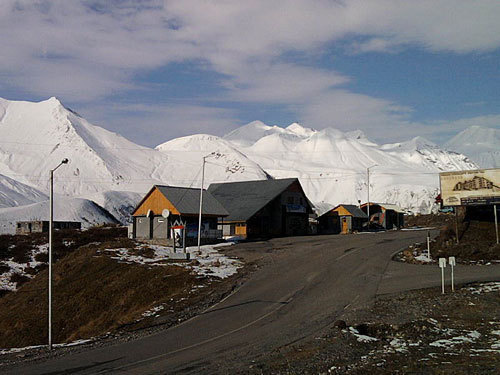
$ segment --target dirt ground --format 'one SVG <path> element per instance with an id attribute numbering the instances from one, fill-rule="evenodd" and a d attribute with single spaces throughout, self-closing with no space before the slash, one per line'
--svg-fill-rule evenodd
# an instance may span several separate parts
<path id="1" fill-rule="evenodd" d="M 442 294 L 439 288 L 428 289 L 379 297 L 371 310 L 350 311 L 335 322 L 328 332 L 315 338 L 304 344 L 278 350 L 266 358 L 259 359 L 246 373 L 257 374 L 340 374 L 362 375 L 367 374 L 500 374 L 500 282 L 480 285 L 463 285 L 453 293 Z"/>
<path id="2" fill-rule="evenodd" d="M 439 235 L 430 244 L 431 255 L 434 260 L 440 257 L 447 258 L 451 256 L 456 257 L 458 263 L 486 263 L 500 260 L 500 245 L 496 244 L 496 234 L 494 221 L 491 213 L 482 209 L 475 208 L 471 209 L 458 211 L 458 225 L 454 214 L 423 215 L 409 216 L 406 221 L 407 226 L 434 227 L 440 230 Z M 419 264 L 419 261 L 414 259 L 427 250 L 427 244 L 415 244 L 397 259 Z M 458 239 L 457 236 L 457 226 L 458 228 Z"/>
<path id="3" fill-rule="evenodd" d="M 149 330 L 164 329 L 190 318 L 217 302 L 232 291 L 244 277 L 246 268 L 242 268 L 239 273 L 224 279 L 196 274 L 191 269 L 178 266 L 174 264 L 154 267 L 143 264 L 131 264 L 111 259 L 114 254 L 104 249 L 126 248 L 136 246 L 119 232 L 106 235 L 94 233 L 90 236 L 84 233 L 85 245 L 60 254 L 53 268 L 53 343 L 62 343 L 99 337 L 102 341 L 131 338 L 136 334 L 147 334 Z M 0 349 L 43 345 L 47 343 L 47 287 L 48 273 L 46 267 L 40 267 L 39 272 L 31 279 L 25 280 L 16 292 L 9 292 L 0 297 Z M 20 354 L 12 353 L 1 357 L 1 362 L 11 360 L 20 356 L 27 357 L 42 355 L 46 348 L 42 347 Z M 22 237 L 20 246 L 15 247 L 11 244 L 5 248 L 20 254 L 22 248 L 30 249 L 34 238 Z M 149 248 L 143 250 L 130 250 L 131 254 L 147 257 Z M 88 242 L 89 238 L 102 241 Z"/>

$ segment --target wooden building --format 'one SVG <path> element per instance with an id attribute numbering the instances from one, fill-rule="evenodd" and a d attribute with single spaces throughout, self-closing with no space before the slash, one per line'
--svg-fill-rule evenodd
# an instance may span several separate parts
<path id="1" fill-rule="evenodd" d="M 223 231 L 224 236 L 237 236 L 244 239 L 266 238 L 284 236 L 305 235 L 309 233 L 309 216 L 312 212 L 312 206 L 305 194 L 297 177 L 287 179 L 278 179 L 211 184 L 207 190 L 226 208 L 229 215 L 219 221 L 219 226 Z"/>
<path id="2" fill-rule="evenodd" d="M 42 233 L 48 233 L 49 229 L 49 220 L 33 220 L 31 221 L 20 221 L 16 223 L 16 234 Z M 81 222 L 61 221 L 53 221 L 53 228 L 56 230 L 70 229 L 74 229 L 78 230 L 81 229 Z"/>
<path id="3" fill-rule="evenodd" d="M 140 239 L 156 239 L 167 240 L 172 238 L 171 226 L 181 224 L 186 227 L 186 242 L 193 244 L 198 235 L 199 206 L 200 202 L 200 189 L 155 185 L 144 197 L 132 213 L 133 218 L 132 225 L 132 237 Z M 218 219 L 228 215 L 227 211 L 208 191 L 204 190 L 203 197 L 201 238 L 205 241 L 222 238 L 222 232 L 217 229 Z"/>
<path id="4" fill-rule="evenodd" d="M 341 233 L 343 234 L 352 233 L 356 231 L 362 231 L 364 222 L 367 222 L 367 216 L 357 205 L 340 204 L 322 215 L 318 219 L 318 232 L 321 234 L 334 234 Z"/>
<path id="5" fill-rule="evenodd" d="M 385 229 L 398 229 L 404 227 L 404 211 L 398 206 L 394 204 L 384 203 L 374 203 L 370 202 L 370 219 L 369 217 L 370 226 L 374 226 L 379 227 Z M 367 213 L 367 203 L 360 206 L 364 213 Z"/>

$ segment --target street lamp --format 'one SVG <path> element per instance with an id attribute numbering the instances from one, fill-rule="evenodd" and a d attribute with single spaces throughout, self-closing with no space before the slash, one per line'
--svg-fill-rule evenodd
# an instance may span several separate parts
<path id="1" fill-rule="evenodd" d="M 48 287 L 48 341 L 49 349 L 52 350 L 52 242 L 53 220 L 53 175 L 55 170 L 59 168 L 62 164 L 66 164 L 70 161 L 65 157 L 54 169 L 50 170 L 50 196 L 49 201 L 50 208 L 49 231 L 49 264 Z"/>
<path id="2" fill-rule="evenodd" d="M 200 203 L 199 210 L 198 241 L 198 252 L 200 252 L 201 240 L 201 233 L 202 213 L 203 192 L 204 182 L 204 173 L 205 169 L 206 159 L 207 158 L 214 155 L 214 152 L 211 153 L 203 157 L 202 170 L 202 174 L 200 192 Z"/>
<path id="3" fill-rule="evenodd" d="M 370 187 L 370 169 L 378 165 L 376 164 L 373 165 L 367 168 L 367 183 L 368 181 L 367 190 L 367 210 L 368 222 L 367 229 L 370 229 Z"/>

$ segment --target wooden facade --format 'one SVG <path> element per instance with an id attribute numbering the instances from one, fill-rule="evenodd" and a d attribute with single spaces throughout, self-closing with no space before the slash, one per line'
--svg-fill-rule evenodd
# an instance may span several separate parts
<path id="1" fill-rule="evenodd" d="M 223 236 L 228 237 L 234 236 L 244 239 L 254 239 L 287 236 L 305 235 L 309 234 L 309 214 L 313 212 L 310 204 L 300 184 L 298 179 L 284 179 L 280 180 L 266 180 L 216 184 L 215 188 L 212 184 L 209 189 L 217 200 L 218 198 L 229 213 L 229 217 L 219 220 L 219 228 L 223 230 Z"/>
<path id="2" fill-rule="evenodd" d="M 332 209 L 318 218 L 318 232 L 322 234 L 336 234 L 340 233 L 345 234 L 363 230 L 363 225 L 367 220 L 366 216 L 360 209 L 360 208 L 354 205 L 341 204 Z"/>
<path id="3" fill-rule="evenodd" d="M 164 209 L 168 209 L 172 214 L 176 215 L 180 215 L 179 211 L 175 207 L 158 189 L 152 189 L 149 193 L 141 203 L 136 209 L 133 214 L 133 216 L 146 216 L 150 209 L 155 215 L 161 215 Z"/>
<path id="4" fill-rule="evenodd" d="M 198 236 L 199 203 L 200 189 L 155 185 L 144 197 L 132 213 L 132 223 L 131 238 L 166 241 L 167 245 L 172 238 L 172 226 L 181 225 L 185 227 L 186 240 L 188 244 L 193 244 Z M 226 211 L 209 193 L 204 191 L 201 236 L 204 243 L 209 242 L 214 239 L 220 239 L 223 233 L 217 229 L 218 218 L 228 215 Z M 164 211 L 168 209 L 168 217 L 163 216 Z"/>

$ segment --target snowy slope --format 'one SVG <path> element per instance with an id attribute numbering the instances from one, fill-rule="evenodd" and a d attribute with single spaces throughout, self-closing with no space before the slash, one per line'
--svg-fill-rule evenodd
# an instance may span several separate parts
<path id="1" fill-rule="evenodd" d="M 0 208 L 12 207 L 30 204 L 48 199 L 47 195 L 36 189 L 10 178 L 0 174 Z"/>
<path id="2" fill-rule="evenodd" d="M 82 222 L 82 227 L 85 228 L 95 225 L 106 223 L 117 223 L 116 219 L 108 212 L 94 202 L 89 200 L 78 198 L 69 198 L 60 196 L 56 196 L 54 200 L 54 220 L 71 221 L 78 221 Z M 38 202 L 33 204 L 7 208 L 0 208 L 0 233 L 15 233 L 15 225 L 17 221 L 32 220 L 49 220 L 49 201 Z"/>
<path id="3" fill-rule="evenodd" d="M 420 137 L 402 143 L 379 145 L 371 141 L 359 130 L 346 133 L 330 128 L 319 131 L 294 123 L 287 127 L 269 126 L 257 120 L 237 129 L 222 138 L 201 134 L 171 140 L 152 149 L 134 144 L 121 136 L 89 123 L 77 114 L 66 108 L 54 97 L 40 103 L 0 100 L 0 174 L 8 177 L 0 180 L 0 204 L 5 206 L 23 205 L 41 201 L 48 190 L 50 169 L 58 165 L 63 158 L 70 158 L 70 163 L 59 168 L 55 174 L 55 192 L 67 196 L 91 199 L 122 222 L 126 222 L 131 211 L 145 192 L 154 184 L 166 184 L 179 186 L 200 186 L 202 157 L 209 155 L 205 169 L 205 185 L 216 182 L 292 177 L 299 177 L 309 199 L 323 209 L 339 203 L 355 203 L 359 200 L 366 201 L 367 191 L 366 167 L 377 166 L 371 169 L 370 194 L 372 201 L 397 203 L 404 208 L 416 212 L 428 212 L 438 189 L 438 173 L 442 171 L 478 168 L 464 155 L 444 150 Z M 488 136 L 490 149 L 498 148 L 497 133 Z M 24 213 L 23 221 L 30 218 L 30 210 L 19 207 L 14 212 Z M 28 207 L 36 214 L 40 204 Z M 486 138 L 476 130 L 476 140 Z M 459 139 L 453 143 L 458 147 Z"/>
<path id="4" fill-rule="evenodd" d="M 180 159 L 192 162 L 194 166 L 200 168 L 202 164 L 203 157 L 207 156 L 205 170 L 205 187 L 211 183 L 216 182 L 239 181 L 248 180 L 267 179 L 268 175 L 259 165 L 249 159 L 233 145 L 227 141 L 216 136 L 203 134 L 194 135 L 178 138 L 159 145 L 155 148 L 165 154 L 170 156 L 174 156 Z"/>
<path id="5" fill-rule="evenodd" d="M 88 196 L 88 198 L 97 203 L 116 218 L 120 223 L 125 224 L 131 222 L 131 214 L 140 201 L 143 197 L 143 194 L 133 192 L 115 191 L 105 191 L 107 192 L 98 193 Z"/>
<path id="6" fill-rule="evenodd" d="M 438 173 L 442 171 L 477 168 L 476 165 L 463 155 L 442 150 L 436 145 L 420 137 L 401 143 L 380 146 L 370 140 L 360 131 L 346 133 L 330 128 L 319 131 L 308 129 L 301 130 L 299 123 L 279 131 L 260 123 L 259 129 L 265 129 L 258 140 L 252 132 L 256 125 L 252 122 L 237 133 L 233 132 L 224 138 L 240 146 L 240 149 L 252 160 L 257 163 L 275 178 L 298 177 L 308 196 L 323 211 L 330 205 L 342 203 L 356 204 L 360 200 L 365 203 L 367 196 L 367 175 L 366 168 L 376 165 L 371 171 L 370 188 L 370 201 L 395 203 L 412 212 L 429 212 L 438 190 Z"/>
<path id="7" fill-rule="evenodd" d="M 500 129 L 488 128 L 477 126 L 472 126 L 461 132 L 444 144 L 444 148 L 451 150 L 467 155 L 482 168 L 500 168 Z"/>
<path id="8" fill-rule="evenodd" d="M 64 107 L 55 97 L 38 103 L 0 100 L 0 172 L 47 193 L 49 185 L 48 172 L 64 158 L 70 158 L 70 163 L 59 168 L 55 174 L 55 191 L 70 196 L 88 197 L 108 191 L 128 191 L 144 194 L 155 183 L 185 186 L 200 186 L 201 153 L 195 154 L 168 152 L 166 145 L 164 152 L 135 144 L 119 135 L 91 124 L 77 114 Z M 234 173 L 233 168 L 217 170 L 217 178 L 223 181 L 237 179 L 266 178 L 262 171 L 246 176 L 246 172 Z"/>

